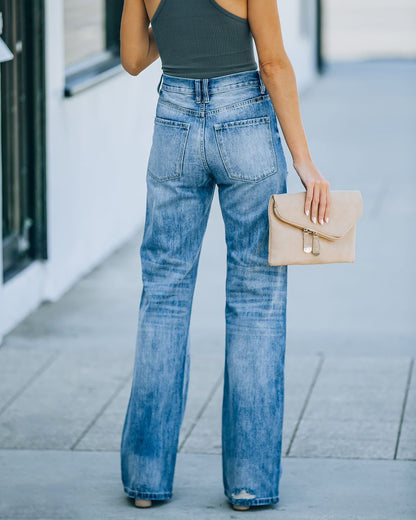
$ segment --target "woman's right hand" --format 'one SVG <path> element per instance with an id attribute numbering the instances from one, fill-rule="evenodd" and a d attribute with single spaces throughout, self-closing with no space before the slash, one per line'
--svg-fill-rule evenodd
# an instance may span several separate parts
<path id="1" fill-rule="evenodd" d="M 311 160 L 306 162 L 298 163 L 294 162 L 293 165 L 299 176 L 306 190 L 306 193 L 304 209 L 306 215 L 310 217 L 311 221 L 315 223 L 319 222 L 322 225 L 329 222 L 331 201 L 330 192 L 330 185 L 328 180 L 323 177 Z"/>

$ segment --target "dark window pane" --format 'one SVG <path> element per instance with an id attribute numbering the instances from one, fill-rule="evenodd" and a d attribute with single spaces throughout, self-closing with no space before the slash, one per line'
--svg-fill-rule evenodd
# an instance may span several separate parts
<path id="1" fill-rule="evenodd" d="M 67 67 L 95 55 L 100 53 L 106 49 L 106 0 L 64 0 L 65 32 L 65 66 Z"/>

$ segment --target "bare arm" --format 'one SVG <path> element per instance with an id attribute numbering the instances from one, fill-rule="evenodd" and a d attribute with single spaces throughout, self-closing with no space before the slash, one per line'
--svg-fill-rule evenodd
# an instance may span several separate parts
<path id="1" fill-rule="evenodd" d="M 293 165 L 306 189 L 305 206 L 305 213 L 310 215 L 312 221 L 315 217 L 322 224 L 329 218 L 330 200 L 330 192 L 329 183 L 316 168 L 311 158 L 302 122 L 296 80 L 293 68 L 285 50 L 283 40 L 277 4 L 277 0 L 248 0 L 248 17 L 251 30 L 254 38 L 259 59 L 259 67 L 262 78 L 267 89 L 293 159 Z"/>
<path id="2" fill-rule="evenodd" d="M 160 56 L 153 35 L 153 29 L 149 27 L 150 21 L 143 0 L 125 0 L 123 8 L 120 31 L 120 42 L 121 46 L 120 55 L 122 66 L 129 74 L 136 76 L 151 64 Z"/>

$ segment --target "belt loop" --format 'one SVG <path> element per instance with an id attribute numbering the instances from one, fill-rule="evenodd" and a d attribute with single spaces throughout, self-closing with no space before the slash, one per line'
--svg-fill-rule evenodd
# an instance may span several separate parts
<path id="1" fill-rule="evenodd" d="M 260 91 L 262 95 L 264 94 L 266 89 L 263 81 L 261 75 L 260 70 L 258 70 L 258 75 L 260 86 Z"/>
<path id="2" fill-rule="evenodd" d="M 208 87 L 208 83 L 209 79 L 208 78 L 204 78 L 202 79 L 203 89 L 203 101 L 204 103 L 208 103 L 209 101 Z"/>
<path id="3" fill-rule="evenodd" d="M 162 72 L 157 88 L 157 92 L 159 95 L 160 91 L 163 78 L 163 74 Z"/>
<path id="4" fill-rule="evenodd" d="M 195 92 L 195 100 L 197 104 L 201 103 L 201 84 L 200 79 L 196 79 L 194 80 Z"/>

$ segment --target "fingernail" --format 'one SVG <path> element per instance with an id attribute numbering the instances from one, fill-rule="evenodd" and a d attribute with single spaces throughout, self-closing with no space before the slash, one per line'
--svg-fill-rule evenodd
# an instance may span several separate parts
<path id="1" fill-rule="evenodd" d="M 329 217 L 326 217 L 325 221 L 326 219 L 326 223 L 329 223 Z"/>
<path id="2" fill-rule="evenodd" d="M 313 222 L 314 222 L 316 225 L 317 221 L 316 217 L 312 217 Z"/>
<path id="3" fill-rule="evenodd" d="M 309 210 L 305 210 L 306 215 L 309 216 Z"/>
<path id="4" fill-rule="evenodd" d="M 323 219 L 322 217 L 320 220 L 321 221 L 319 221 L 322 226 L 324 224 Z"/>

